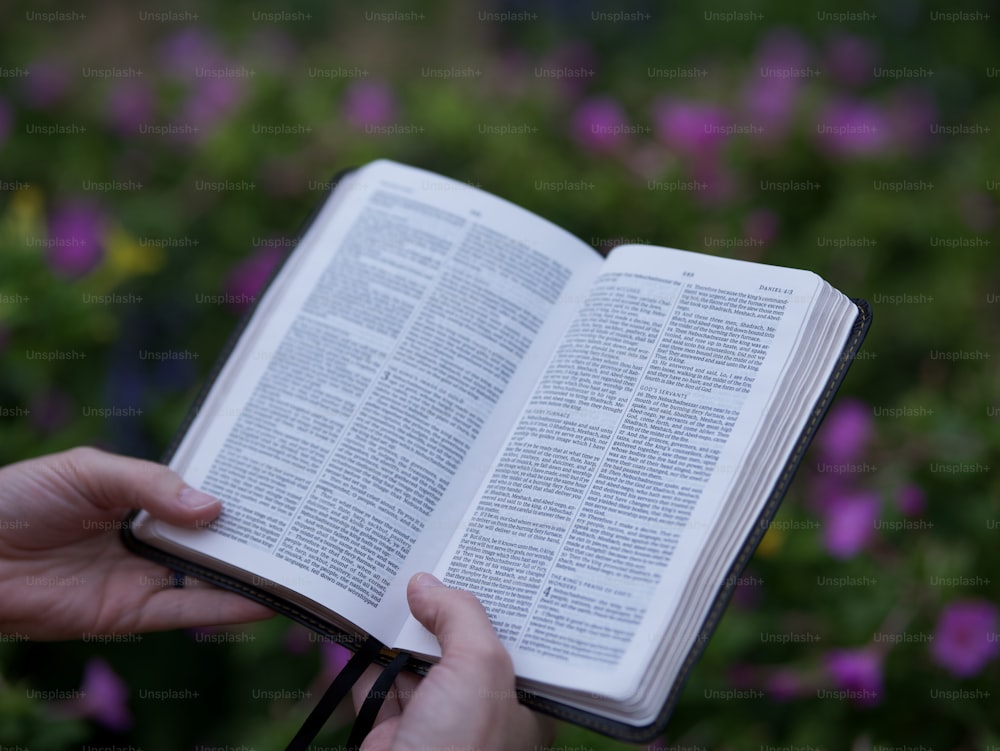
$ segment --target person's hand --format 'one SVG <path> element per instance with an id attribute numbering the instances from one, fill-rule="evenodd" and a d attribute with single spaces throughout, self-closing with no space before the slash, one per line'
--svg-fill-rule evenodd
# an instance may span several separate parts
<path id="1" fill-rule="evenodd" d="M 409 583 L 407 594 L 411 612 L 440 641 L 442 658 L 423 679 L 411 674 L 400 675 L 389 693 L 372 730 L 361 745 L 361 751 L 434 749 L 445 748 L 509 751 L 520 749 L 536 749 L 546 744 L 553 735 L 554 725 L 551 719 L 534 713 L 517 701 L 511 658 L 498 638 L 482 606 L 473 594 L 445 586 L 431 574 L 416 574 Z M 353 689 L 355 705 L 360 706 L 381 668 L 371 668 Z"/>
<path id="2" fill-rule="evenodd" d="M 270 617 L 274 612 L 241 596 L 187 579 L 191 586 L 173 589 L 168 568 L 133 555 L 124 548 L 119 536 L 129 509 L 144 508 L 156 517 L 173 524 L 191 526 L 213 520 L 221 511 L 220 501 L 187 486 L 180 477 L 163 465 L 85 447 L 0 467 L 0 632 L 35 639 L 60 639 L 244 622 Z"/>

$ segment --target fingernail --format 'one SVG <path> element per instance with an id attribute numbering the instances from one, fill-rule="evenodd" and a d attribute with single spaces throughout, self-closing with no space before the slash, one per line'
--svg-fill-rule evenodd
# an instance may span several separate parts
<path id="1" fill-rule="evenodd" d="M 414 586 L 422 588 L 441 587 L 445 586 L 442 582 L 430 573 L 422 572 L 414 575 Z"/>
<path id="2" fill-rule="evenodd" d="M 179 499 L 182 505 L 193 511 L 200 511 L 220 503 L 218 499 L 189 486 L 185 486 L 179 494 Z"/>

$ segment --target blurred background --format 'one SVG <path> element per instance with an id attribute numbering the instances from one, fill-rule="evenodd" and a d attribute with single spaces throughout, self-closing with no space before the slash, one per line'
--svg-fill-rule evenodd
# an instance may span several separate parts
<path id="1" fill-rule="evenodd" d="M 567 228 L 599 250 L 637 241 L 814 270 L 840 289 L 873 303 L 874 326 L 805 465 L 746 573 L 656 749 L 999 749 L 1000 561 L 998 335 L 1000 324 L 998 205 L 1000 198 L 1000 21 L 988 2 L 936 3 L 894 0 L 853 7 L 771 0 L 705 6 L 634 2 L 611 8 L 596 2 L 378 4 L 301 2 L 244 5 L 171 0 L 139 5 L 123 1 L 88 4 L 4 3 L 0 21 L 0 464 L 85 443 L 149 459 L 160 457 L 226 340 L 338 170 L 384 157 L 432 169 L 510 199 Z M 114 641 L 47 644 L 0 637 L 0 747 L 9 748 L 269 749 L 284 746 L 345 657 L 342 651 L 279 619 L 243 629 L 154 634 Z M 573 749 L 633 748 L 565 725 L 556 744 Z M 342 743 L 350 715 L 342 708 L 317 747 Z"/>

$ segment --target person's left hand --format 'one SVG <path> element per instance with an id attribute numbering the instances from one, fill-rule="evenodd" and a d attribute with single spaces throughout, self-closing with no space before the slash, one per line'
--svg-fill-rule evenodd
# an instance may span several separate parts
<path id="1" fill-rule="evenodd" d="M 239 595 L 188 579 L 186 588 L 172 588 L 170 570 L 126 551 L 119 536 L 129 509 L 144 508 L 154 516 L 172 524 L 191 526 L 213 520 L 221 511 L 221 501 L 187 486 L 180 477 L 163 465 L 84 447 L 0 467 L 0 632 L 40 640 L 83 638 L 94 636 L 244 622 L 269 618 L 274 612 Z"/>

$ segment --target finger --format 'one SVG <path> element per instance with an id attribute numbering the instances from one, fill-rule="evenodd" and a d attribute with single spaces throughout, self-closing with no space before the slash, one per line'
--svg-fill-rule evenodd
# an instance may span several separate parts
<path id="1" fill-rule="evenodd" d="M 83 446 L 57 455 L 69 479 L 96 507 L 107 510 L 141 508 L 169 523 L 188 526 L 214 519 L 221 511 L 221 503 L 218 499 L 188 486 L 181 477 L 165 466 L 154 462 L 117 455 Z"/>
<path id="2" fill-rule="evenodd" d="M 480 666 L 483 671 L 500 679 L 514 675 L 510 657 L 500 641 L 482 605 L 472 593 L 447 587 L 432 575 L 428 573 L 418 573 L 410 580 L 407 591 L 409 606 L 414 617 L 437 638 L 442 650 L 442 660 L 456 660 L 469 661 Z"/>
<path id="3" fill-rule="evenodd" d="M 142 609 L 140 622 L 135 625 L 136 631 L 152 631 L 245 623 L 267 619 L 275 615 L 274 611 L 239 594 L 208 587 L 188 589 L 166 589 L 158 591 L 150 597 Z"/>

